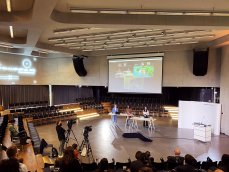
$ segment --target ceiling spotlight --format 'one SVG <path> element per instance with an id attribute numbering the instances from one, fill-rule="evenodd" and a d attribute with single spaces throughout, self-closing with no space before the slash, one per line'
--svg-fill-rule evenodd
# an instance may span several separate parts
<path id="1" fill-rule="evenodd" d="M 11 12 L 11 0 L 6 0 L 7 10 L 9 12 Z"/>
<path id="2" fill-rule="evenodd" d="M 10 32 L 11 39 L 12 38 L 14 38 L 13 27 L 14 26 L 9 26 Z"/>
<path id="3" fill-rule="evenodd" d="M 160 33 L 165 36 L 167 34 L 165 33 L 167 32 L 163 31 Z"/>

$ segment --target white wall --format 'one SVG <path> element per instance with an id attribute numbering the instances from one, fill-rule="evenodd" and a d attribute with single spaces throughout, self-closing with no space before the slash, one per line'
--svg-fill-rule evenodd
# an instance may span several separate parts
<path id="1" fill-rule="evenodd" d="M 211 125 L 212 133 L 216 135 L 219 135 L 220 133 L 220 129 L 221 109 L 221 104 L 211 103 L 204 102 L 188 101 L 179 101 L 179 111 L 178 128 L 194 129 L 193 128 L 193 124 L 196 123 L 201 123 L 207 125 Z"/>
<path id="2" fill-rule="evenodd" d="M 221 128 L 221 132 L 226 134 L 229 135 L 229 103 L 229 71 L 228 73 L 229 65 L 229 46 L 227 46 L 222 48 L 221 65 L 221 70 L 220 87 L 220 101 L 222 105 L 222 117 L 221 122 L 222 120 Z"/>
<path id="3" fill-rule="evenodd" d="M 197 76 L 193 75 L 192 70 L 193 72 L 193 52 L 191 51 L 175 51 L 165 52 L 165 56 L 163 66 L 163 86 L 182 87 L 219 87 L 220 79 L 220 61 L 218 56 L 217 55 L 217 51 L 213 49 L 210 49 L 208 63 L 208 70 L 206 75 L 204 76 Z"/>
<path id="4" fill-rule="evenodd" d="M 71 57 L 46 59 L 47 58 L 38 58 L 36 66 L 38 71 L 36 76 L 37 84 L 52 85 L 85 85 L 104 86 L 108 84 L 108 64 L 107 57 L 103 55 L 104 56 L 92 56 L 84 60 L 85 67 L 88 73 L 86 77 L 79 77 L 75 72 L 73 65 L 72 59 Z M 163 86 L 188 87 L 219 87 L 220 83 L 220 62 L 218 59 L 216 50 L 210 50 L 209 57 L 209 63 L 207 75 L 203 76 L 194 76 L 192 73 L 193 57 L 192 50 L 186 50 L 184 51 L 180 50 L 178 51 L 169 51 L 165 52 L 165 56 L 163 62 Z M 16 59 L 24 58 L 24 56 L 13 55 L 7 54 L 0 54 L 0 61 L 10 57 L 11 61 L 8 63 L 14 63 Z M 15 84 L 31 84 L 31 82 L 27 80 L 21 80 L 21 82 Z M 0 81 L 0 84 L 10 84 L 10 82 L 6 81 Z"/>

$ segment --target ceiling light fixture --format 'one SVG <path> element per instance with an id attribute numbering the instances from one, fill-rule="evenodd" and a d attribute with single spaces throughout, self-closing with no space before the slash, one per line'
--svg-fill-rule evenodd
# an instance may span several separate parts
<path id="1" fill-rule="evenodd" d="M 0 42 L 0 47 L 9 48 L 13 48 L 13 46 L 11 45 L 5 44 L 1 44 Z"/>
<path id="2" fill-rule="evenodd" d="M 103 11 L 99 11 L 99 13 L 110 14 L 127 14 L 127 11 L 111 10 L 101 10 Z"/>
<path id="3" fill-rule="evenodd" d="M 11 12 L 11 0 L 6 0 L 7 10 L 9 12 Z"/>
<path id="4" fill-rule="evenodd" d="M 11 39 L 12 38 L 14 38 L 13 27 L 14 26 L 9 26 L 10 32 Z"/>
<path id="5" fill-rule="evenodd" d="M 69 11 L 76 13 L 96 13 L 115 14 L 121 14 L 125 15 L 125 14 L 144 15 L 182 15 L 201 16 L 229 16 L 229 12 L 227 11 L 199 11 L 191 10 L 183 11 L 179 10 L 175 11 L 171 10 L 150 10 L 142 10 L 138 9 L 134 10 L 130 10 L 124 9 L 126 10 L 114 9 L 78 9 L 73 7 L 69 9 L 71 10 Z"/>
<path id="6" fill-rule="evenodd" d="M 133 14 L 140 15 L 138 14 L 149 15 L 154 15 L 157 13 L 154 11 L 128 11 L 128 14 Z"/>
<path id="7" fill-rule="evenodd" d="M 88 10 L 80 9 L 70 8 L 70 11 L 73 13 L 94 13 L 92 14 L 97 13 L 99 12 L 96 10 Z"/>

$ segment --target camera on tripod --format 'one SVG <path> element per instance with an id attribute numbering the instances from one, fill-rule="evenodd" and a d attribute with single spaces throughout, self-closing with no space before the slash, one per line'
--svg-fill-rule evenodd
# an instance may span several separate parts
<path id="1" fill-rule="evenodd" d="M 72 119 L 68 121 L 67 120 L 67 125 L 69 130 L 73 129 L 72 128 L 72 125 L 76 123 L 76 119 Z"/>
<path id="2" fill-rule="evenodd" d="M 83 131 L 83 135 L 85 139 L 88 139 L 89 134 L 88 133 L 92 131 L 92 126 L 85 126 Z"/>

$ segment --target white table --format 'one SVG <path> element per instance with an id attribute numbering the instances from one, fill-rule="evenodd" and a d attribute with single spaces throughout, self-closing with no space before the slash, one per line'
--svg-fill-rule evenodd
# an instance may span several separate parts
<path id="1" fill-rule="evenodd" d="M 154 120 L 155 121 L 157 120 L 152 117 L 147 118 L 141 117 L 132 117 L 133 121 L 133 125 L 132 123 L 133 127 L 136 127 L 138 130 L 138 126 L 137 121 L 147 121 L 149 125 L 148 128 L 148 129 L 152 130 L 153 128 L 155 130 Z"/>
<path id="2" fill-rule="evenodd" d="M 111 112 L 107 115 L 110 115 L 112 118 L 113 115 L 117 115 L 117 118 L 119 116 L 126 117 L 126 119 L 125 126 L 126 128 L 127 124 L 128 118 L 127 117 L 131 117 L 135 116 L 133 115 L 131 116 L 126 114 L 126 113 L 115 114 Z M 133 118 L 129 118 L 131 119 Z"/>
<path id="3" fill-rule="evenodd" d="M 194 123 L 194 139 L 201 140 L 199 141 L 206 142 L 210 142 L 211 140 L 211 126 L 209 125 L 200 124 Z"/>

